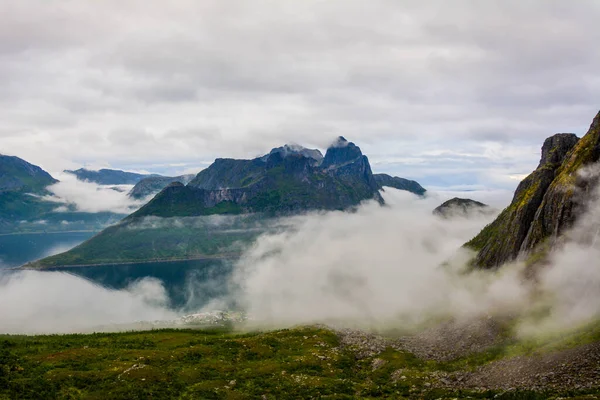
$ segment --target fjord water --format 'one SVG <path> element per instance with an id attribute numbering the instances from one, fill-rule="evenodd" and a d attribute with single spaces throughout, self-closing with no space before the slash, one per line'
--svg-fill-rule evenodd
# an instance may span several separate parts
<path id="1" fill-rule="evenodd" d="M 29 233 L 0 235 L 0 268 L 10 268 L 17 267 L 26 263 L 32 261 L 68 250 L 74 247 L 93 236 L 95 232 L 89 231 L 84 232 L 70 232 L 48 233 Z"/>
<path id="2" fill-rule="evenodd" d="M 118 290 L 126 288 L 136 281 L 149 278 L 159 280 L 167 292 L 170 302 L 170 308 L 181 309 L 192 312 L 199 309 L 210 301 L 226 293 L 228 280 L 233 268 L 232 262 L 225 260 L 186 260 L 188 261 L 159 262 L 81 267 L 51 268 L 47 271 L 62 271 L 88 280 L 107 288 Z"/>
<path id="3" fill-rule="evenodd" d="M 80 277 L 107 288 L 119 290 L 125 288 L 135 282 L 147 278 L 160 280 L 169 297 L 171 307 L 195 310 L 214 298 L 224 293 L 226 278 L 232 270 L 231 261 L 211 260 L 188 260 L 190 261 L 162 262 L 66 268 L 54 268 L 47 271 L 59 271 Z M 61 233 L 45 233 L 0 235 L 0 269 L 14 268 L 37 259 L 69 250 L 91 237 L 95 232 L 63 232 Z"/>

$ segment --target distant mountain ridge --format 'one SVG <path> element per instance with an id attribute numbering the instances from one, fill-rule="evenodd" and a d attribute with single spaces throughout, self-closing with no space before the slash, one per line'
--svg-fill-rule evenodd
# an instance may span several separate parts
<path id="1" fill-rule="evenodd" d="M 158 176 L 147 177 L 139 181 L 128 194 L 128 197 L 135 199 L 143 199 L 156 194 L 172 183 L 179 182 L 185 185 L 195 178 L 195 175 L 192 174 L 188 175 L 183 175 L 174 177 Z"/>
<path id="2" fill-rule="evenodd" d="M 465 245 L 477 252 L 473 265 L 485 268 L 494 268 L 510 261 L 552 248 L 575 222 L 584 209 L 585 204 L 590 197 L 591 190 L 596 184 L 597 179 L 580 175 L 583 168 L 600 160 L 600 114 L 598 112 L 585 136 L 581 140 L 573 133 L 561 133 L 548 138 L 544 143 L 540 162 L 537 168 L 519 184 L 511 203 L 498 217 L 495 221 L 487 226 L 474 238 Z"/>
<path id="3" fill-rule="evenodd" d="M 297 145 L 288 145 L 276 148 L 264 156 L 249 160 L 221 158 L 199 173 L 188 183 L 172 181 L 144 206 L 116 225 L 108 228 L 93 238 L 68 252 L 32 263 L 30 267 L 41 268 L 65 265 L 94 265 L 110 263 L 181 259 L 193 257 L 222 257 L 239 251 L 240 243 L 249 243 L 271 226 L 276 225 L 276 216 L 299 214 L 314 210 L 346 210 L 354 208 L 364 201 L 372 200 L 384 204 L 380 193 L 381 185 L 373 174 L 368 159 L 356 145 L 340 137 L 327 150 L 324 156 L 317 150 L 306 149 Z M 212 215 L 220 215 L 219 219 L 257 220 L 261 222 L 261 228 L 247 230 L 247 223 L 239 222 L 222 231 L 213 223 Z M 162 184 L 167 181 L 153 181 Z"/>
<path id="4" fill-rule="evenodd" d="M 83 168 L 76 170 L 64 170 L 65 173 L 68 173 L 76 176 L 78 180 L 91 182 L 103 185 L 134 185 L 143 179 L 150 177 L 161 177 L 160 175 L 154 174 L 142 174 L 111 169 L 90 170 Z"/>
<path id="5" fill-rule="evenodd" d="M 389 187 L 397 189 L 402 190 L 408 191 L 421 196 L 425 195 L 426 189 L 424 188 L 416 181 L 398 177 L 394 177 L 387 174 L 374 174 L 375 181 L 377 182 L 380 187 Z"/>
<path id="6" fill-rule="evenodd" d="M 317 151 L 305 149 L 299 146 L 294 147 L 286 146 L 272 150 L 267 157 L 261 157 L 250 160 L 218 159 L 186 185 L 174 183 L 168 186 L 152 200 L 130 217 L 137 218 L 145 216 L 178 217 L 219 214 L 234 214 L 260 212 L 294 213 L 317 209 L 328 210 L 339 210 L 358 205 L 361 201 L 371 199 L 384 202 L 378 191 L 380 187 L 374 179 L 368 159 L 355 144 L 341 137 L 328 150 L 320 162 Z"/>

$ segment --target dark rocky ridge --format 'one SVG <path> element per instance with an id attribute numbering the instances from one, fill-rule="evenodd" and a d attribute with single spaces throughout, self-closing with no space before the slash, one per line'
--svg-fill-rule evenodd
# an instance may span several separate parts
<path id="1" fill-rule="evenodd" d="M 225 158 L 219 158 L 210 166 L 194 177 L 183 176 L 179 177 L 152 177 L 141 180 L 128 195 L 133 198 L 140 199 L 159 192 L 171 183 L 178 181 L 193 188 L 207 190 L 217 190 L 249 187 L 264 178 L 265 168 L 269 169 L 275 166 L 286 164 L 287 172 L 291 171 L 294 165 L 300 175 L 310 174 L 309 169 L 329 168 L 335 164 L 336 174 L 341 180 L 345 174 L 352 180 L 356 175 L 363 175 L 372 185 L 376 185 L 381 189 L 386 186 L 422 195 L 427 191 L 417 182 L 397 177 L 392 177 L 386 174 L 372 174 L 368 161 L 357 146 L 352 143 L 348 143 L 344 138 L 339 138 L 328 152 L 327 161 L 319 150 L 313 149 L 308 149 L 298 145 L 285 145 L 271 150 L 267 155 L 251 160 L 241 160 Z M 371 181 L 371 174 L 375 180 L 375 184 Z M 296 163 L 290 163 L 292 159 L 296 159 Z"/>
<path id="2" fill-rule="evenodd" d="M 445 202 L 433 210 L 433 214 L 442 217 L 446 218 L 454 216 L 462 216 L 466 217 L 475 213 L 485 213 L 486 211 L 490 211 L 490 207 L 483 203 L 470 199 L 465 199 L 456 197 Z"/>
<path id="3" fill-rule="evenodd" d="M 474 265 L 484 268 L 493 268 L 532 252 L 545 242 L 550 248 L 563 233 L 572 226 L 589 196 L 590 189 L 594 182 L 579 175 L 581 168 L 598 161 L 600 154 L 600 112 L 594 119 L 586 135 L 580 140 L 573 134 L 557 134 L 547 139 L 542 148 L 542 156 L 538 168 L 520 183 L 510 204 L 493 223 L 485 227 L 479 235 L 465 245 L 477 251 Z"/>
<path id="4" fill-rule="evenodd" d="M 387 174 L 374 174 L 374 178 L 377 183 L 381 188 L 388 187 L 411 192 L 420 196 L 422 196 L 426 193 L 426 189 L 424 188 L 416 181 L 398 177 L 393 177 Z"/>

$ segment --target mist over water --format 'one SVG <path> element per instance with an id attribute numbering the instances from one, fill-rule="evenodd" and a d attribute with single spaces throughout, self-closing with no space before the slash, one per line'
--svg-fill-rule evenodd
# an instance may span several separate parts
<path id="1" fill-rule="evenodd" d="M 196 268 L 185 272 L 175 264 L 157 266 L 153 273 L 150 264 L 136 266 L 92 267 L 67 273 L 23 271 L 0 277 L 0 301 L 7 306 L 0 311 L 0 330 L 11 333 L 70 332 L 101 330 L 118 330 L 136 321 L 172 321 L 188 313 L 236 308 L 245 310 L 251 321 L 250 327 L 272 328 L 320 322 L 374 329 L 395 328 L 409 330 L 430 321 L 448 318 L 463 319 L 490 315 L 518 317 L 520 332 L 525 335 L 575 326 L 600 316 L 600 304 L 596 297 L 600 286 L 600 244 L 596 222 L 600 216 L 600 205 L 596 200 L 589 205 L 587 217 L 568 234 L 569 240 L 552 254 L 547 265 L 539 271 L 535 282 L 524 279 L 525 264 L 517 262 L 494 271 L 467 271 L 466 265 L 472 254 L 461 246 L 494 219 L 494 215 L 475 213 L 471 216 L 445 219 L 434 216 L 431 211 L 445 199 L 434 195 L 422 199 L 405 192 L 388 189 L 384 194 L 387 204 L 384 208 L 372 202 L 365 203 L 354 212 L 325 212 L 293 217 L 274 222 L 274 227 L 255 241 L 237 262 L 226 267 Z"/>

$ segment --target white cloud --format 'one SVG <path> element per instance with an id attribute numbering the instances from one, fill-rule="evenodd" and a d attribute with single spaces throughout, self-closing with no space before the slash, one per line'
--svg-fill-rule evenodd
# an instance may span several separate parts
<path id="1" fill-rule="evenodd" d="M 455 3 L 375 0 L 365 9 L 363 1 L 259 1 L 251 6 L 240 0 L 176 1 L 149 6 L 139 0 L 104 1 L 100 4 L 28 0 L 0 3 L 0 14 L 5 16 L 0 33 L 0 79 L 8 83 L 0 95 L 0 147 L 54 171 L 87 163 L 141 166 L 160 163 L 185 163 L 193 167 L 218 157 L 252 157 L 289 141 L 322 148 L 338 134 L 357 142 L 380 168 L 401 176 L 422 179 L 426 185 L 467 183 L 514 188 L 514 183 L 501 179 L 488 180 L 506 170 L 518 175 L 534 168 L 543 139 L 556 132 L 584 133 L 598 107 L 594 95 L 600 87 L 597 77 L 600 55 L 593 51 L 598 40 L 597 19 L 600 7 L 596 1 L 522 1 L 484 2 L 464 0 Z M 450 162 L 430 157 L 414 169 L 409 160 L 445 151 L 457 156 Z M 394 164 L 385 163 L 391 156 L 400 160 Z M 482 152 L 481 142 L 490 143 Z"/>
<path id="2" fill-rule="evenodd" d="M 159 282 L 149 279 L 136 282 L 122 290 L 112 290 L 101 287 L 78 277 L 64 273 L 50 272 L 23 271 L 18 273 L 0 274 L 0 301 L 8 306 L 0 309 L 1 333 L 48 333 L 89 332 L 105 330 L 119 330 L 132 329 L 137 321 L 173 320 L 177 316 L 169 307 L 167 295 L 163 287 Z"/>
<path id="3" fill-rule="evenodd" d="M 45 200 L 61 203 L 66 203 L 75 207 L 76 211 L 95 213 L 102 212 L 110 212 L 124 214 L 129 214 L 139 208 L 144 204 L 144 199 L 140 200 L 131 199 L 127 195 L 133 186 L 131 185 L 122 185 L 112 186 L 100 185 L 90 182 L 77 180 L 75 176 L 71 174 L 63 174 L 59 176 L 61 181 L 47 188 L 53 194 L 44 197 Z M 56 212 L 66 212 L 69 210 L 64 206 L 57 206 Z"/>

